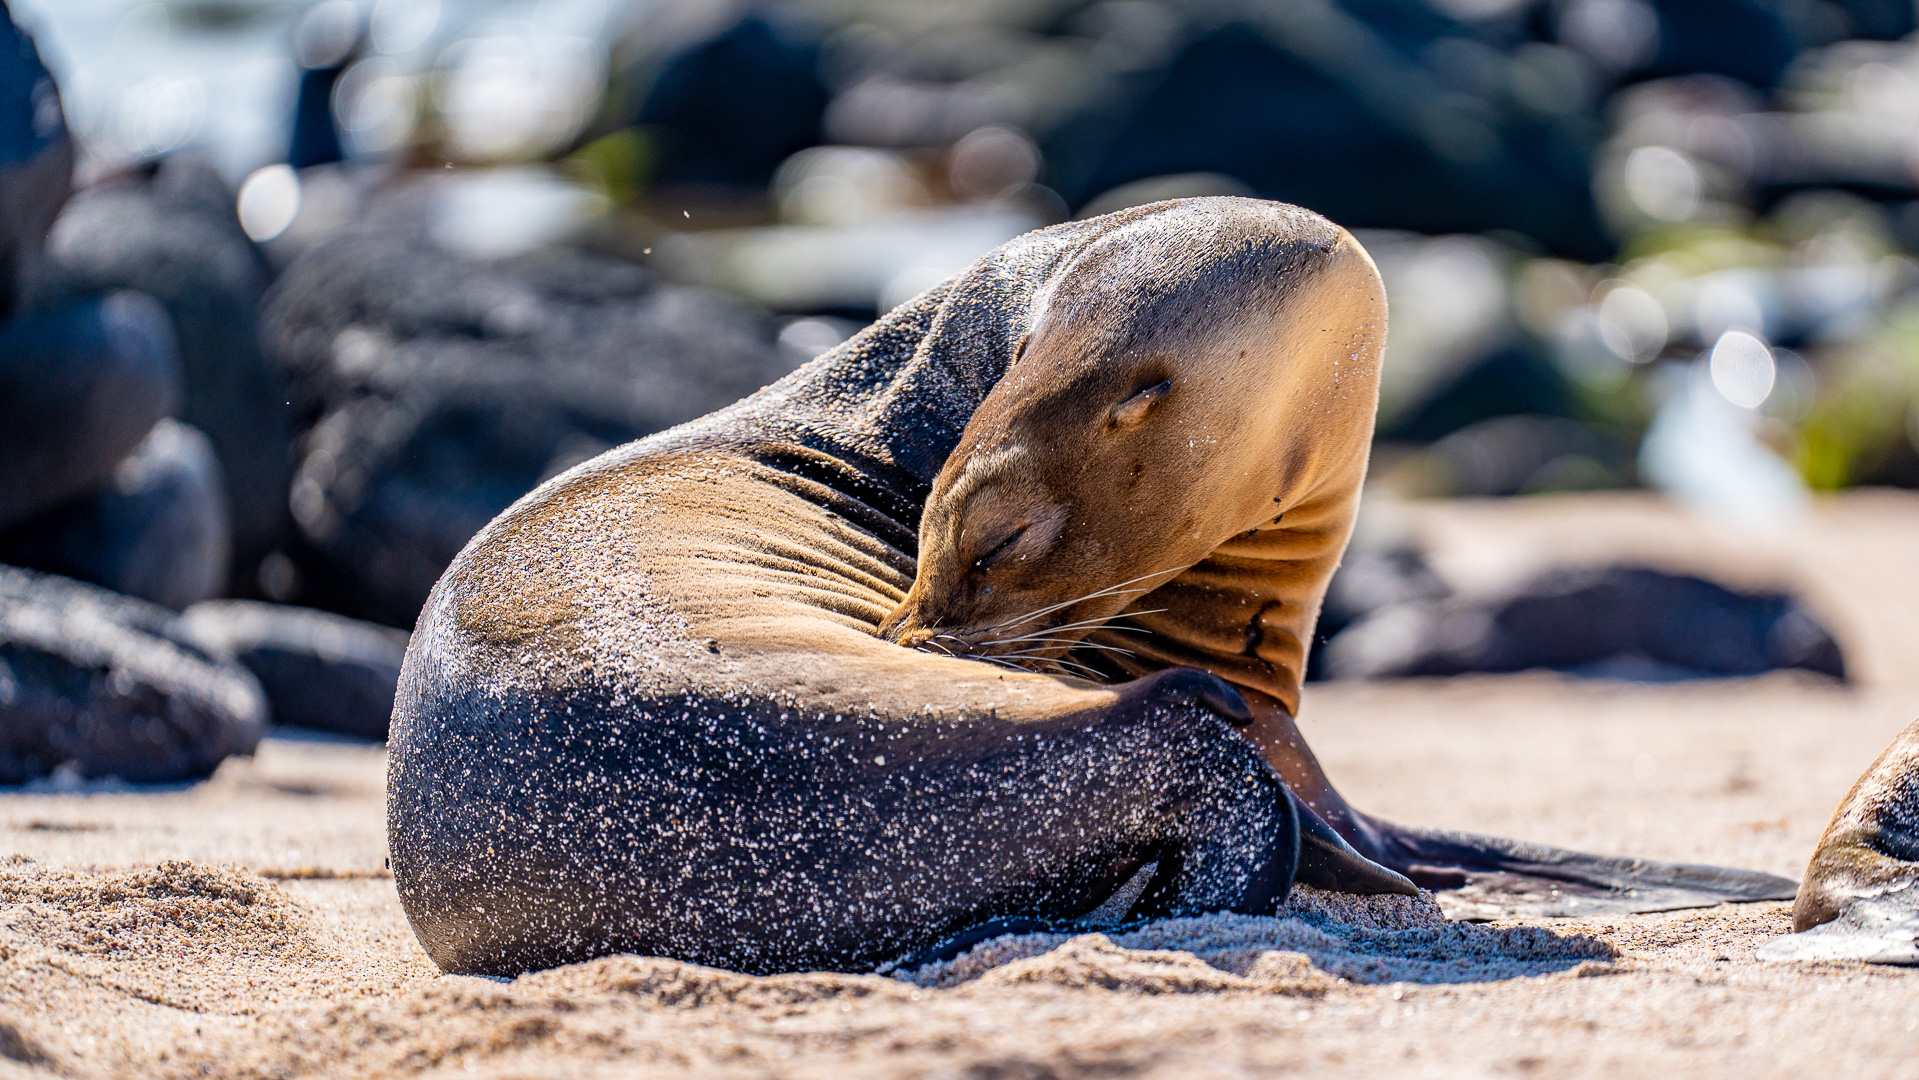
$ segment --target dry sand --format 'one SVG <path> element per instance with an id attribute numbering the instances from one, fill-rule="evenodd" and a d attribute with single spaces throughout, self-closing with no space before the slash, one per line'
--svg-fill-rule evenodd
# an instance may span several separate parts
<path id="1" fill-rule="evenodd" d="M 1006 938 L 914 979 L 829 974 L 752 979 L 657 959 L 618 957 L 527 976 L 510 984 L 439 976 L 413 941 L 384 870 L 381 749 L 283 737 L 192 788 L 14 792 L 1 798 L 0 891 L 0 1076 L 624 1076 L 965 1077 L 1314 1075 L 1319 1076 L 1919 1076 L 1919 971 L 1857 964 L 1760 964 L 1753 949 L 1788 927 L 1786 904 L 1760 904 L 1607 919 L 1447 924 L 1429 900 L 1342 898 L 1301 889 L 1282 919 L 1175 920 L 1109 936 Z M 1662 686 L 1583 682 L 1544 675 L 1311 687 L 1301 722 L 1338 783 L 1359 805 L 1388 817 L 1613 853 L 1744 866 L 1797 877 L 1835 801 L 1919 704 L 1919 498 L 1867 492 L 1821 505 L 1805 523 L 1763 537 L 1700 522 L 1639 496 L 1602 496 L 1409 506 L 1407 523 L 1437 546 L 1442 568 L 1460 582 L 1490 585 L 1544 563 L 1621 557 L 1802 588 L 1840 635 L 1860 679 L 1848 689 L 1794 676 Z"/>

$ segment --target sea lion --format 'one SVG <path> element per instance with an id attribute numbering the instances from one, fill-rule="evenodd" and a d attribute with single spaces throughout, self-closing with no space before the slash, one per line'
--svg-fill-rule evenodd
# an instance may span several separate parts
<path id="1" fill-rule="evenodd" d="M 753 972 L 822 968 L 866 971 L 998 918 L 1067 918 L 1097 907 L 1148 863 L 1157 868 L 1131 914 L 1269 909 L 1286 895 L 1298 861 L 1298 815 L 1283 783 L 1232 726 L 1247 719 L 1243 700 L 1215 675 L 1174 667 L 1114 687 L 901 648 L 876 632 L 914 580 L 917 521 L 933 480 L 982 401 L 1010 372 L 1045 366 L 1049 309 L 1085 286 L 1120 293 L 1103 317 L 1118 332 L 1180 310 L 1282 324 L 1344 240 L 1323 218 L 1277 204 L 1230 199 L 1161 204 L 1040 231 L 1006 245 L 777 384 L 707 418 L 609 452 L 544 484 L 480 532 L 447 570 L 422 613 L 402 672 L 390 742 L 388 834 L 398 893 L 429 956 L 449 971 L 501 974 L 630 950 Z"/>
<path id="2" fill-rule="evenodd" d="M 1758 951 L 1763 960 L 1853 960 L 1919 966 L 1919 720 L 1902 731 L 1856 783 L 1836 809 L 1809 862 L 1793 910 L 1794 933 L 1774 940 Z"/>

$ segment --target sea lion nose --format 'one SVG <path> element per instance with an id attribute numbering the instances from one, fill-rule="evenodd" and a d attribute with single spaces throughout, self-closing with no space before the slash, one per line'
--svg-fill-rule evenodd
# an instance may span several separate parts
<path id="1" fill-rule="evenodd" d="M 921 623 L 914 613 L 895 612 L 879 625 L 877 633 L 884 640 L 909 648 L 916 648 L 935 635 L 935 631 Z"/>

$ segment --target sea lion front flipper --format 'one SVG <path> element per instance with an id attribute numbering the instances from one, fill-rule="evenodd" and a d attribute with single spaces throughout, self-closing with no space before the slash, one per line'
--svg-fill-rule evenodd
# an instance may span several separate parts
<path id="1" fill-rule="evenodd" d="M 1405 876 L 1366 857 L 1351 846 L 1306 803 L 1288 789 L 1298 815 L 1300 828 L 1300 849 L 1295 881 L 1319 888 L 1354 894 L 1385 894 L 1418 895 L 1418 886 Z"/>
<path id="2" fill-rule="evenodd" d="M 1376 822 L 1381 849 L 1388 861 L 1405 869 L 1410 878 L 1435 890 L 1436 898 L 1448 918 L 1474 921 L 1518 917 L 1574 917 L 1651 912 L 1710 906 L 1720 903 L 1792 899 L 1798 886 L 1790 880 L 1759 872 L 1702 865 L 1594 855 L 1504 838 Z"/>

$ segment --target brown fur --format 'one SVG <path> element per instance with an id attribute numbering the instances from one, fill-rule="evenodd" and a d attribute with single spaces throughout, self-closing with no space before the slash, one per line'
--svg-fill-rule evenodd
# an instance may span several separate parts
<path id="1" fill-rule="evenodd" d="M 1093 652 L 1127 677 L 1179 665 L 1199 667 L 1296 708 L 1307 643 L 1328 580 L 1350 533 L 1371 437 L 1385 327 L 1385 300 L 1378 274 L 1362 248 L 1343 229 L 1274 204 L 1266 215 L 1220 220 L 1211 236 L 1116 234 L 1091 248 L 1063 275 L 1008 372 L 978 409 L 935 482 L 920 525 L 920 559 L 913 587 L 880 627 L 888 638 L 927 650 L 1016 659 L 1039 667 L 1063 657 L 1105 619 L 1144 633 L 1092 631 Z"/>

